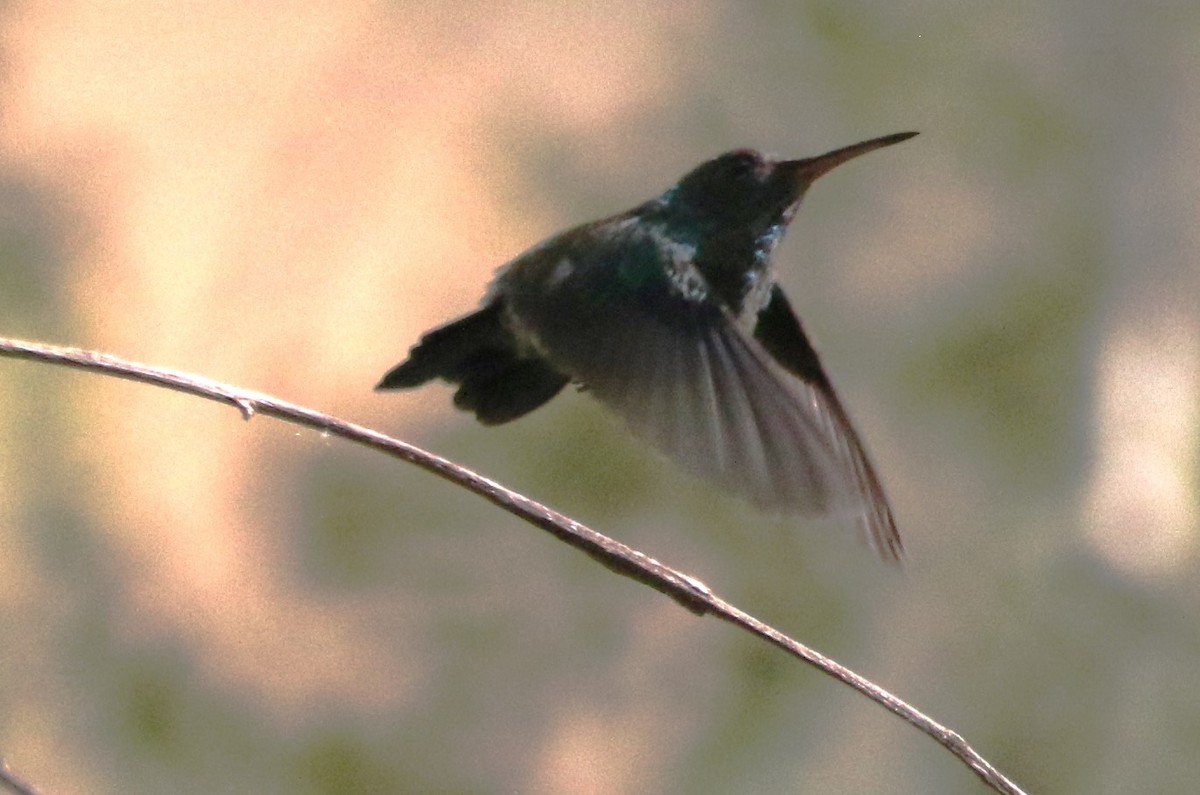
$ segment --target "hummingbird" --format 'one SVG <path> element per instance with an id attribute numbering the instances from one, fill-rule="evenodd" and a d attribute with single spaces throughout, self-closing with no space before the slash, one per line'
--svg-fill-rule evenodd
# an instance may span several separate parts
<path id="1" fill-rule="evenodd" d="M 917 135 L 906 132 L 876 138 L 805 159 L 780 159 L 752 149 L 737 149 L 700 164 L 660 195 L 624 212 L 552 235 L 499 268 L 477 310 L 424 333 L 404 361 L 385 373 L 376 390 L 407 389 L 439 378 L 457 387 L 452 403 L 487 425 L 506 423 L 540 407 L 572 382 L 620 417 L 631 430 L 691 472 L 741 496 L 759 508 L 777 513 L 856 516 L 862 537 L 884 560 L 899 561 L 904 550 L 881 482 L 796 313 L 776 280 L 771 258 L 812 182 L 846 161 Z"/>

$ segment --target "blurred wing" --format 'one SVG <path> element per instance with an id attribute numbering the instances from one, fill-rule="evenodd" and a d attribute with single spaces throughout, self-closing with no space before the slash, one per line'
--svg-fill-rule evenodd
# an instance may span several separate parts
<path id="1" fill-rule="evenodd" d="M 745 496 L 760 508 L 819 515 L 853 505 L 828 431 L 809 391 L 801 383 L 788 383 L 759 345 L 744 335 L 727 317 L 716 316 L 677 336 L 635 322 L 626 325 L 609 361 L 590 376 L 581 369 L 581 379 L 600 400 L 618 412 L 634 431 L 680 461 L 685 468 Z"/>
<path id="2" fill-rule="evenodd" d="M 898 560 L 903 556 L 902 544 L 887 497 L 866 451 L 804 331 L 781 288 L 775 284 L 767 305 L 759 315 L 754 335 L 778 364 L 814 390 L 817 396 L 814 406 L 827 420 L 847 476 L 852 478 L 861 510 L 860 521 L 866 541 L 885 559 Z"/>
<path id="3" fill-rule="evenodd" d="M 627 244 L 618 263 L 582 262 L 561 258 L 513 273 L 506 290 L 512 312 L 523 326 L 534 332 L 540 352 L 625 420 L 632 430 L 678 461 L 684 468 L 740 494 L 762 508 L 813 515 L 845 511 L 869 514 L 880 491 L 854 434 L 832 392 L 784 368 L 760 342 L 743 331 L 726 310 L 704 296 L 697 276 L 683 286 L 654 263 L 655 250 L 632 255 Z M 896 557 L 899 545 L 881 544 L 871 541 L 884 557 Z M 546 277 L 531 291 L 538 274 Z"/>

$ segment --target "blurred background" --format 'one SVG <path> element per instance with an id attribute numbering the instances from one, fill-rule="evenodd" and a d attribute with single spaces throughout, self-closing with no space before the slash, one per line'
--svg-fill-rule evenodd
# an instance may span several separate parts
<path id="1" fill-rule="evenodd" d="M 981 8 L 946 2 L 487 2 L 108 4 L 50 0 L 4 4 L 0 153 L 0 335 L 83 346 L 260 390 L 382 429 L 461 462 L 704 580 L 723 596 L 875 680 L 955 729 L 1030 792 L 1192 792 L 1200 771 L 1200 588 L 1197 573 L 1200 435 L 1200 5 L 1028 3 Z M 466 493 L 413 468 L 318 434 L 154 388 L 38 364 L 0 360 L 0 755 L 42 792 L 492 793 L 977 792 L 983 787 L 943 749 L 866 700 L 717 621 L 697 618 Z M 782 278 L 871 449 L 893 500 L 911 560 L 901 573 L 876 561 L 842 522 L 768 519 L 680 474 L 584 396 L 569 393 L 514 425 L 487 430 L 451 408 L 445 386 L 382 396 L 371 388 L 425 328 L 474 307 L 493 269 L 549 233 L 649 199 L 702 159 L 741 145 L 797 157 L 908 128 L 922 136 L 844 167 L 817 183 L 776 257 Z"/>

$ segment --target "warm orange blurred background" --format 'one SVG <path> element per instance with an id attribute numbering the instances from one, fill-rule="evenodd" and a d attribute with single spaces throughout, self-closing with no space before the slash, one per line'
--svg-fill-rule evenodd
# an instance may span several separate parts
<path id="1" fill-rule="evenodd" d="M 1158 12 L 1051 5 L 966 11 L 956 4 L 627 3 L 86 3 L 66 0 L 5 5 L 0 139 L 0 335 L 85 346 L 275 394 L 424 444 L 702 578 L 724 596 L 857 669 L 950 724 L 1032 792 L 1187 792 L 1200 775 L 1200 581 L 1196 580 L 1200 438 L 1200 6 L 1168 1 Z M 948 754 L 874 706 L 716 622 L 697 619 L 468 495 L 411 468 L 305 431 L 153 388 L 28 363 L 0 362 L 0 755 L 42 792 L 962 792 L 978 785 Z M 697 162 L 736 145 L 800 156 L 906 128 L 923 136 L 845 167 L 815 186 L 777 259 L 784 279 L 879 463 L 913 558 L 902 576 L 879 564 L 836 523 L 767 519 L 677 473 L 585 398 L 570 393 L 513 426 L 486 430 L 450 408 L 446 388 L 380 396 L 370 389 L 425 328 L 473 307 L 495 267 L 556 229 L 623 209 L 656 194 Z"/>

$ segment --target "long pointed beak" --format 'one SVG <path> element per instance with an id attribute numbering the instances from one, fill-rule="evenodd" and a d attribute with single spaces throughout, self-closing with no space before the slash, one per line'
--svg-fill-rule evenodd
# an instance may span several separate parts
<path id="1" fill-rule="evenodd" d="M 869 152 L 907 140 L 917 135 L 917 132 L 903 132 L 889 135 L 843 147 L 815 157 L 791 161 L 783 163 L 793 168 L 797 180 L 807 185 L 839 165 Z"/>

